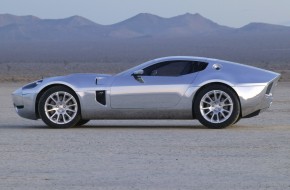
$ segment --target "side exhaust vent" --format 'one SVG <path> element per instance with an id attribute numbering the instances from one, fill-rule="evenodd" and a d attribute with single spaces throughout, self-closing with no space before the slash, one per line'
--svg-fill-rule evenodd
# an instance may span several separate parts
<path id="1" fill-rule="evenodd" d="M 106 95 L 105 91 L 96 91 L 96 101 L 103 105 L 106 105 Z"/>

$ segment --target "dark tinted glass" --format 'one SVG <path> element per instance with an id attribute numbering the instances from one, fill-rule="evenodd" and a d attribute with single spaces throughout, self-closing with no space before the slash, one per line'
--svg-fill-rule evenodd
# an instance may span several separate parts
<path id="1" fill-rule="evenodd" d="M 195 72 L 199 70 L 200 62 L 186 61 L 167 61 L 169 62 L 164 62 L 158 63 L 154 65 L 148 67 L 144 69 L 144 76 L 179 76 L 184 75 Z"/>

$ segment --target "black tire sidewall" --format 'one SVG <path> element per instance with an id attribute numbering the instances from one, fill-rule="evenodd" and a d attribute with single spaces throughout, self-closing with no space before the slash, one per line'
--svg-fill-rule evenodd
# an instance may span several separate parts
<path id="1" fill-rule="evenodd" d="M 196 117 L 199 121 L 201 123 L 205 126 L 209 128 L 211 128 L 218 129 L 227 127 L 233 125 L 238 119 L 240 115 L 240 103 L 236 94 L 231 88 L 224 85 L 216 84 L 211 85 L 207 86 L 199 91 L 194 101 L 194 113 Z M 231 98 L 233 102 L 233 111 L 230 117 L 225 121 L 221 123 L 212 123 L 206 120 L 202 115 L 200 111 L 200 102 L 203 96 L 210 91 L 212 91 L 213 90 L 220 90 L 228 94 Z"/>
<path id="2" fill-rule="evenodd" d="M 81 109 L 79 101 L 77 96 L 74 91 L 67 87 L 63 86 L 53 86 L 44 92 L 42 96 L 40 97 L 38 106 L 38 110 L 40 117 L 43 121 L 46 124 L 50 127 L 55 128 L 67 128 L 72 127 L 77 125 L 77 124 L 81 119 L 80 109 Z M 76 99 L 78 106 L 77 114 L 76 115 L 74 119 L 68 123 L 64 124 L 58 124 L 54 123 L 46 116 L 45 109 L 45 103 L 48 97 L 52 94 L 59 91 L 63 91 L 66 92 L 70 94 Z"/>

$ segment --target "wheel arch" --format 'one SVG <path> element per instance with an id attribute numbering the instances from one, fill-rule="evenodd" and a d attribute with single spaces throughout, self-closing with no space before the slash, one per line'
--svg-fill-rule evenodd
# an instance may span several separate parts
<path id="1" fill-rule="evenodd" d="M 38 107 L 39 101 L 42 95 L 49 89 L 56 86 L 60 86 L 65 87 L 73 91 L 75 94 L 77 98 L 77 100 L 79 104 L 80 109 L 80 113 L 82 113 L 81 105 L 80 102 L 79 97 L 75 91 L 74 89 L 69 86 L 65 84 L 59 83 L 54 83 L 46 86 L 42 89 L 41 90 L 37 95 L 35 101 L 35 113 L 38 119 L 39 117 L 39 112 Z"/>
<path id="2" fill-rule="evenodd" d="M 233 87 L 228 84 L 221 82 L 212 82 L 205 84 L 198 89 L 194 95 L 192 101 L 192 115 L 195 120 L 196 118 L 194 111 L 194 104 L 197 94 L 201 92 L 200 91 L 209 86 L 214 85 L 222 85 L 232 90 L 235 94 L 238 100 L 240 107 L 240 115 L 239 117 L 243 116 L 242 115 L 242 110 L 240 98 L 239 96 Z"/>

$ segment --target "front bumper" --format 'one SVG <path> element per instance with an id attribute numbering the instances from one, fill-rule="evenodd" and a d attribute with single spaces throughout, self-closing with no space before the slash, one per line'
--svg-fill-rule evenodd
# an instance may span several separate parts
<path id="1" fill-rule="evenodd" d="M 12 93 L 12 98 L 14 106 L 15 109 L 18 115 L 24 118 L 31 119 L 35 120 L 38 119 L 36 115 L 35 104 L 36 94 L 34 93 L 27 93 L 23 92 L 22 88 L 18 89 Z"/>

